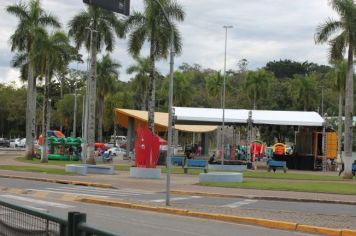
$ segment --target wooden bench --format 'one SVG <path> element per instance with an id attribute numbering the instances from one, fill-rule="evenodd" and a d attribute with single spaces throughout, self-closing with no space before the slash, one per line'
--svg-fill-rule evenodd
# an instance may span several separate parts
<path id="1" fill-rule="evenodd" d="M 171 164 L 174 165 L 179 166 L 183 166 L 184 158 L 183 156 L 175 156 L 171 157 Z"/>
<path id="2" fill-rule="evenodd" d="M 208 167 L 207 162 L 206 160 L 202 160 L 186 159 L 185 163 L 183 167 L 184 168 L 184 172 L 185 174 L 188 173 L 188 169 L 203 169 L 205 174 L 206 173 L 208 172 Z"/>
<path id="3" fill-rule="evenodd" d="M 286 161 L 285 163 L 285 161 L 278 161 L 269 159 L 267 162 L 268 171 L 269 173 L 272 169 L 274 172 L 278 169 L 283 169 L 284 173 L 288 172 L 287 171 Z"/>

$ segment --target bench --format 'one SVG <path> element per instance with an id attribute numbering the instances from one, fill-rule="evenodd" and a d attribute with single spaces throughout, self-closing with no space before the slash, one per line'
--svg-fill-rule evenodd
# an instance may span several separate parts
<path id="1" fill-rule="evenodd" d="M 184 172 L 185 174 L 188 173 L 188 169 L 203 169 L 204 171 L 204 173 L 206 173 L 208 172 L 208 168 L 207 161 L 205 160 L 200 160 L 186 159 L 185 163 L 183 167 L 184 168 Z"/>
<path id="2" fill-rule="evenodd" d="M 268 171 L 269 173 L 272 169 L 275 173 L 276 169 L 283 169 L 283 170 L 285 174 L 287 172 L 287 168 L 286 163 L 285 161 L 277 161 L 269 159 L 267 162 Z"/>
<path id="3" fill-rule="evenodd" d="M 171 164 L 177 166 L 183 166 L 184 158 L 183 156 L 174 156 L 172 157 L 171 158 Z"/>
<path id="4" fill-rule="evenodd" d="M 352 172 L 353 176 L 356 176 L 356 164 L 352 164 Z"/>

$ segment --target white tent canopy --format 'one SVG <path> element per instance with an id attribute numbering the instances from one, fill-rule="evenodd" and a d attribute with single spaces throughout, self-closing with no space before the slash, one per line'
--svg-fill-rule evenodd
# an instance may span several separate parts
<path id="1" fill-rule="evenodd" d="M 277 125 L 311 126 L 316 127 L 323 126 L 324 120 L 317 112 L 295 111 L 283 111 L 261 110 L 230 109 L 225 109 L 225 124 L 229 125 L 232 124 L 247 124 L 248 122 L 249 111 L 252 111 L 252 124 Z M 222 109 L 212 108 L 203 108 L 181 107 L 174 107 L 174 116 L 175 114 L 177 124 L 211 124 L 218 125 L 222 123 L 223 111 Z"/>

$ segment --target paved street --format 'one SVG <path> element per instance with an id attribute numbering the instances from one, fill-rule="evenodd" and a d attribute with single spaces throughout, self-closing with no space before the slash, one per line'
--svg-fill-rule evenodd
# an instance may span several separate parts
<path id="1" fill-rule="evenodd" d="M 259 200 L 255 199 L 226 197 L 215 197 L 191 195 L 173 195 L 171 197 L 172 207 L 215 213 L 253 217 L 269 219 L 283 220 L 305 224 L 312 224 L 326 227 L 345 228 L 353 228 L 356 223 L 356 205 L 302 202 Z M 49 197 L 60 199 L 63 194 L 87 197 L 98 197 L 102 198 L 122 200 L 130 202 L 142 203 L 157 206 L 164 206 L 165 202 L 165 193 L 131 188 L 107 189 L 92 187 L 59 184 L 53 183 L 32 181 L 26 180 L 1 178 L 1 188 L 17 188 L 32 191 L 39 191 L 47 193 Z M 7 192 L 1 195 L 8 199 L 12 199 Z"/>
<path id="2" fill-rule="evenodd" d="M 55 203 L 50 199 L 46 200 L 23 196 L 19 196 L 12 194 L 2 194 L 1 199 L 27 207 L 39 211 L 48 212 L 57 216 L 66 217 L 68 211 L 78 211 L 87 213 L 87 221 L 97 227 L 115 232 L 121 235 L 144 236 L 150 235 L 191 236 L 205 236 L 228 235 L 268 235 L 274 236 L 291 235 L 310 235 L 310 234 L 264 228 L 253 226 L 234 223 L 227 223 L 219 221 L 199 219 L 195 218 L 156 213 L 138 210 L 133 210 L 121 208 L 114 208 L 90 204 L 86 204 L 75 202 L 70 202 L 56 201 Z"/>

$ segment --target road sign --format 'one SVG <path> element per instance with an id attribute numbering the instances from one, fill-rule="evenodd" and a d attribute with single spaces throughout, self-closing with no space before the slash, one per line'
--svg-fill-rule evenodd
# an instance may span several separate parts
<path id="1" fill-rule="evenodd" d="M 122 14 L 129 16 L 130 10 L 130 0 L 83 0 L 84 3 L 99 7 L 104 9 Z"/>

